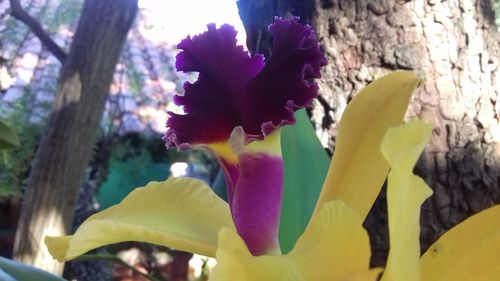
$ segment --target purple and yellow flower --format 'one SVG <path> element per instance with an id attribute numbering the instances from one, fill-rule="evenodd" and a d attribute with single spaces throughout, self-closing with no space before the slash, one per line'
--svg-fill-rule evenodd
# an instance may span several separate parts
<path id="1" fill-rule="evenodd" d="M 280 127 L 294 123 L 294 111 L 308 105 L 317 94 L 318 88 L 313 79 L 320 77 L 320 69 L 326 62 L 311 27 L 299 24 L 297 18 L 277 19 L 270 27 L 274 40 L 271 56 L 266 62 L 262 56 L 251 56 L 236 44 L 236 31 L 226 24 L 218 28 L 210 24 L 206 33 L 181 41 L 176 67 L 182 71 L 200 73 L 197 82 L 184 84 L 185 94 L 175 98 L 175 102 L 183 107 L 185 114 L 171 114 L 165 139 L 168 147 L 209 149 L 215 154 L 225 174 L 229 203 L 224 202 L 202 181 L 186 178 L 171 178 L 163 182 L 153 182 L 134 191 L 120 203 L 89 218 L 73 235 L 61 237 L 46 237 L 46 243 L 51 254 L 60 261 L 71 259 L 97 247 L 123 241 L 143 241 L 218 258 L 211 280 L 273 280 L 377 280 L 383 269 L 369 267 L 370 254 L 369 237 L 362 224 L 386 178 L 388 182 L 388 205 L 391 248 L 382 280 L 495 280 L 500 274 L 500 266 L 493 266 L 500 257 L 500 207 L 494 207 L 470 218 L 447 233 L 421 257 L 418 237 L 420 205 L 432 193 L 422 179 L 413 174 L 413 167 L 431 134 L 431 127 L 418 119 L 400 126 L 412 93 L 421 80 L 411 72 L 396 72 L 374 81 L 354 97 L 347 107 L 340 122 L 335 154 L 310 223 L 289 254 L 281 254 L 278 233 L 283 185 L 283 160 L 281 156 Z"/>
<path id="2" fill-rule="evenodd" d="M 326 64 L 326 59 L 321 51 L 315 35 L 310 26 L 305 26 L 299 23 L 297 18 L 278 19 L 269 29 L 273 35 L 273 43 L 272 54 L 266 62 L 261 54 L 252 57 L 240 46 L 236 46 L 236 31 L 230 25 L 224 25 L 217 29 L 214 25 L 208 25 L 208 31 L 193 38 L 186 38 L 178 46 L 182 51 L 177 55 L 176 66 L 179 71 L 196 71 L 200 75 L 195 83 L 185 83 L 185 96 L 176 96 L 174 101 L 184 109 L 185 115 L 172 114 L 167 123 L 168 129 L 165 135 L 167 146 L 187 147 L 191 146 L 208 148 L 216 155 L 225 173 L 228 201 L 237 231 L 254 255 L 279 252 L 278 231 L 282 197 L 283 175 L 283 160 L 281 156 L 280 137 L 280 126 L 295 123 L 294 111 L 308 105 L 317 94 L 318 86 L 313 80 L 320 77 L 320 68 Z"/>

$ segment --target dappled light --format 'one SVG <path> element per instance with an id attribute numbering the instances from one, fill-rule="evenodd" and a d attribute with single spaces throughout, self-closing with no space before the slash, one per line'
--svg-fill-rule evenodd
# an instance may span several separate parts
<path id="1" fill-rule="evenodd" d="M 54 272 L 62 270 L 62 264 L 52 263 L 53 259 L 47 248 L 43 243 L 43 239 L 42 237 L 55 235 L 60 236 L 65 234 L 65 229 L 69 228 L 65 223 L 62 215 L 59 210 L 55 209 L 50 206 L 46 206 L 40 209 L 40 215 L 41 219 L 37 222 L 41 226 L 38 232 L 27 238 L 34 242 L 30 243 L 41 245 L 41 247 L 37 249 L 33 249 L 32 251 L 19 252 L 19 259 L 26 261 L 37 261 L 41 268 L 50 272 Z M 17 243 L 26 243 L 24 240 Z M 20 222 L 21 225 L 24 222 Z"/>

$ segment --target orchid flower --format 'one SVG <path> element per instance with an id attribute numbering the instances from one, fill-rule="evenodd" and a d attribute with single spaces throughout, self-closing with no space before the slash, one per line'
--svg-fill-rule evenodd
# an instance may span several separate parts
<path id="1" fill-rule="evenodd" d="M 262 56 L 251 56 L 236 44 L 236 31 L 226 24 L 218 28 L 210 24 L 206 33 L 184 39 L 178 46 L 182 50 L 177 57 L 177 70 L 199 72 L 198 81 L 184 85 L 185 94 L 173 100 L 184 108 L 185 114 L 171 114 L 165 138 L 168 147 L 209 149 L 217 158 L 225 174 L 228 197 L 228 203 L 220 199 L 203 181 L 187 178 L 170 178 L 163 182 L 153 182 L 134 191 L 119 204 L 94 215 L 84 222 L 73 235 L 61 237 L 47 237 L 45 241 L 52 256 L 60 261 L 71 259 L 100 246 L 123 241 L 144 241 L 217 258 L 218 262 L 210 280 L 272 281 L 281 280 L 378 280 L 380 273 L 383 281 L 398 280 L 499 280 L 500 266 L 495 265 L 500 258 L 500 207 L 493 207 L 470 218 L 446 233 L 421 258 L 419 242 L 419 215 L 421 203 L 432 193 L 422 179 L 412 173 L 413 167 L 429 138 L 433 128 L 417 119 L 400 126 L 413 91 L 422 81 L 411 72 L 396 72 L 376 80 L 356 95 L 348 105 L 340 121 L 335 153 L 319 198 L 309 224 L 290 252 L 281 254 L 278 236 L 278 229 L 283 188 L 283 163 L 280 140 L 280 127 L 294 123 L 294 111 L 308 105 L 317 94 L 318 87 L 313 80 L 320 77 L 320 69 L 326 62 L 311 27 L 300 24 L 297 18 L 277 19 L 270 27 L 274 40 L 271 57 L 265 62 Z M 370 254 L 369 237 L 362 224 L 386 178 L 388 183 L 388 204 L 390 249 L 386 270 L 369 267 Z"/>

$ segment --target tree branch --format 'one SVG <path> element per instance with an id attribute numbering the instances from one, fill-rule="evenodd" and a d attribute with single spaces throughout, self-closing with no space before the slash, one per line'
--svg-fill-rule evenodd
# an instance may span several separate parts
<path id="1" fill-rule="evenodd" d="M 9 0 L 11 7 L 11 15 L 15 18 L 27 25 L 30 29 L 39 39 L 44 46 L 63 64 L 67 55 L 49 36 L 45 31 L 38 21 L 29 15 L 21 6 L 19 0 Z"/>

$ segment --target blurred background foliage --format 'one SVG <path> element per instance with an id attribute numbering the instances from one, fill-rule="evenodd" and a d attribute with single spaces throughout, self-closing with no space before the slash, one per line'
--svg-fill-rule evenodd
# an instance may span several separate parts
<path id="1" fill-rule="evenodd" d="M 102 209 L 104 209 L 118 203 L 136 187 L 144 186 L 150 181 L 161 181 L 166 179 L 170 174 L 169 168 L 171 163 L 181 162 L 190 163 L 191 170 L 187 172 L 209 183 L 215 178 L 216 164 L 211 158 L 209 154 L 202 150 L 192 151 L 185 151 L 179 152 L 174 149 L 166 150 L 160 135 L 154 134 L 150 136 L 134 133 L 129 133 L 116 139 L 116 144 L 112 146 L 108 164 L 109 166 L 107 176 L 99 189 L 97 196 L 97 201 Z"/>
<path id="2" fill-rule="evenodd" d="M 170 164 L 177 162 L 188 163 L 187 173 L 211 183 L 217 172 L 217 165 L 206 151 L 186 151 L 166 150 L 162 139 L 168 110 L 179 111 L 172 103 L 172 97 L 182 91 L 183 83 L 195 76 L 176 72 L 174 62 L 177 41 L 168 41 L 157 32 L 158 27 L 150 20 L 151 9 L 142 7 L 129 35 L 118 63 L 94 151 L 93 158 L 87 169 L 86 177 L 79 196 L 73 228 L 98 210 L 120 202 L 131 190 L 152 180 L 165 180 L 170 174 Z M 60 67 L 59 61 L 47 50 L 24 24 L 9 15 L 9 0 L 0 0 L 0 118 L 20 137 L 20 148 L 0 151 L 0 256 L 10 257 L 19 213 L 20 203 L 30 170 L 30 166 L 47 122 L 57 84 Z M 28 13 L 38 20 L 55 42 L 67 52 L 83 5 L 83 0 L 52 1 L 48 0 L 24 0 L 20 2 Z M 125 254 L 124 259 L 131 265 L 152 270 L 162 265 L 166 267 L 156 273 L 171 281 L 172 267 L 170 263 L 183 255 L 165 248 L 126 243 L 107 249 L 102 249 L 96 252 L 116 254 L 131 248 L 140 249 L 138 255 Z M 132 273 L 127 269 L 113 273 L 109 262 L 87 260 L 69 263 L 66 268 L 65 277 L 81 280 L 107 280 L 125 278 Z M 185 267 L 193 255 L 181 258 Z M 158 253 L 169 253 L 167 258 L 157 259 Z"/>
<path id="3" fill-rule="evenodd" d="M 34 156 L 34 151 L 40 137 L 46 118 L 42 118 L 40 122 L 34 123 L 29 121 L 30 117 L 29 111 L 34 105 L 34 100 L 29 90 L 26 90 L 22 97 L 11 104 L 13 109 L 8 112 L 4 112 L 0 109 L 0 114 L 3 118 L 3 120 L 19 137 L 22 145 L 16 149 L 0 151 L 0 202 L 4 201 L 10 198 L 15 199 L 19 199 L 21 192 L 21 186 L 24 184 L 27 177 L 31 161 Z M 49 104 L 43 103 L 41 106 L 48 108 Z"/>
<path id="4" fill-rule="evenodd" d="M 109 188 L 124 184 L 127 180 L 131 180 L 131 184 L 144 183 L 146 178 L 159 180 L 168 176 L 169 162 L 174 161 L 195 161 L 199 157 L 206 159 L 201 153 L 176 157 L 174 152 L 165 152 L 163 145 L 158 147 L 166 118 L 167 105 L 171 102 L 171 97 L 181 90 L 183 82 L 188 79 L 188 75 L 178 74 L 174 71 L 173 61 L 176 51 L 172 44 L 166 42 L 152 43 L 143 33 L 143 29 L 152 28 L 146 21 L 143 10 L 132 30 L 118 65 L 109 100 L 101 124 L 101 130 L 95 150 L 96 154 L 90 168 L 99 170 L 99 184 L 107 179 L 107 168 L 110 167 L 111 179 L 106 182 L 106 193 L 115 194 Z M 0 94 L 0 117 L 19 134 L 22 145 L 19 149 L 3 151 L 0 160 L 0 201 L 19 199 L 29 171 L 29 166 L 47 120 L 55 90 L 60 64 L 38 41 L 25 25 L 8 15 L 8 1 L 0 1 L 0 18 L 4 19 L 0 27 L 0 56 L 3 60 L 2 66 L 10 77 L 2 77 L 2 94 Z M 83 2 L 82 0 L 66 0 L 61 2 L 45 1 L 25 1 L 23 4 L 26 11 L 39 21 L 58 44 L 67 49 L 75 28 Z M 127 186 L 119 188 L 112 203 L 120 200 L 126 189 L 131 189 Z M 147 135 L 148 140 L 132 141 L 130 136 L 135 133 Z M 130 178 L 122 177 L 130 169 L 140 173 Z M 153 140 L 157 140 L 157 147 L 153 146 Z"/>

